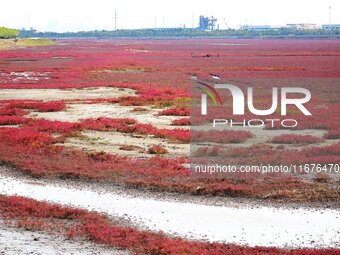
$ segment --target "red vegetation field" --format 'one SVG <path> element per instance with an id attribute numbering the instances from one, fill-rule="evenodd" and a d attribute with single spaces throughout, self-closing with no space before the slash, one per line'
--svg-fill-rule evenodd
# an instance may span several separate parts
<path id="1" fill-rule="evenodd" d="M 326 139 L 340 139 L 340 129 L 332 129 L 328 130 L 328 131 L 325 136 Z"/>
<path id="2" fill-rule="evenodd" d="M 191 131 L 191 141 L 196 142 L 203 142 L 224 143 L 244 143 L 247 138 L 251 138 L 252 136 L 251 132 L 245 131 L 241 131 L 225 130 L 223 131 Z"/>
<path id="3" fill-rule="evenodd" d="M 0 145 L 1 161 L 12 165 L 33 176 L 40 177 L 47 176 L 69 178 L 78 178 L 90 180 L 107 181 L 126 186 L 163 191 L 174 191 L 183 193 L 239 196 L 282 198 L 297 200 L 337 200 L 338 194 L 324 183 L 316 184 L 307 183 L 291 178 L 281 178 L 279 182 L 273 182 L 269 179 L 258 178 L 254 179 L 247 177 L 227 178 L 220 176 L 192 175 L 189 170 L 181 165 L 188 161 L 184 159 L 165 159 L 157 157 L 146 160 L 134 159 L 102 153 L 87 153 L 80 151 L 66 149 L 53 144 L 63 142 L 63 136 L 53 138 L 52 133 L 58 130 L 68 135 L 73 129 L 60 128 L 58 121 L 51 124 L 38 127 L 42 130 L 37 132 L 37 127 L 31 126 L 26 126 L 22 128 L 0 128 L 0 137 L 2 141 Z M 232 154 L 236 161 L 246 157 L 251 163 L 254 158 L 248 158 L 250 154 L 247 149 L 233 149 Z M 257 148 L 255 160 L 264 158 L 269 154 Z M 339 153 L 331 148 L 323 154 L 331 152 L 334 154 Z M 322 155 L 319 151 L 313 152 L 311 148 L 309 153 L 316 153 Z M 291 192 L 295 189 L 299 189 L 301 193 Z"/>
<path id="4" fill-rule="evenodd" d="M 136 96 L 127 96 L 116 98 L 99 98 L 50 101 L 26 100 L 0 100 L 0 163 L 10 165 L 23 172 L 35 177 L 46 177 L 80 179 L 88 181 L 107 182 L 126 187 L 201 195 L 237 196 L 284 201 L 340 201 L 339 182 L 326 174 L 316 174 L 308 179 L 297 175 L 225 174 L 196 174 L 187 168 L 188 158 L 165 158 L 169 153 L 160 145 L 149 146 L 147 151 L 156 157 L 140 159 L 105 153 L 93 153 L 62 146 L 66 139 L 81 137 L 82 131 L 115 132 L 159 138 L 176 143 L 208 141 L 220 145 L 201 148 L 197 153 L 198 157 L 221 155 L 225 164 L 269 164 L 340 163 L 340 135 L 339 70 L 340 43 L 336 40 L 259 40 L 190 39 L 186 40 L 155 40 L 69 41 L 46 47 L 0 51 L 0 89 L 46 88 L 63 89 L 98 87 L 130 88 L 136 90 Z M 255 80 L 256 108 L 266 109 L 270 103 L 270 92 L 274 81 L 276 86 L 299 86 L 308 88 L 312 94 L 312 101 L 307 105 L 313 115 L 307 118 L 298 114 L 297 109 L 288 109 L 290 118 L 296 118 L 300 125 L 296 129 L 317 129 L 326 132 L 322 139 L 313 136 L 287 135 L 276 137 L 270 142 L 286 144 L 276 145 L 266 143 L 243 146 L 247 139 L 256 138 L 256 134 L 245 131 L 190 132 L 185 126 L 191 124 L 189 108 L 189 82 L 191 76 L 210 79 L 212 73 L 222 79 L 240 83 L 243 90 L 249 85 L 244 80 L 249 78 Z M 254 248 L 192 241 L 170 238 L 162 234 L 145 232 L 112 224 L 108 217 L 92 212 L 67 208 L 17 197 L 0 196 L 0 216 L 12 225 L 33 230 L 37 229 L 60 232 L 71 238 L 82 238 L 122 249 L 128 249 L 137 254 L 338 254 L 339 250 L 285 250 L 258 247 Z M 172 118 L 169 124 L 179 127 L 160 128 L 152 123 L 144 124 L 125 116 L 116 118 L 106 117 L 81 119 L 77 122 L 56 121 L 33 118 L 35 112 L 58 112 L 67 111 L 69 106 L 76 103 L 89 104 L 95 108 L 97 103 L 133 106 L 133 113 L 144 112 L 144 108 L 159 109 L 159 118 Z M 312 144 L 307 148 L 287 148 L 291 144 Z M 133 150 L 138 147 L 125 143 L 120 150 Z M 230 118 L 238 122 L 240 118 L 224 112 L 223 118 Z M 240 143 L 240 145 L 224 146 L 220 143 Z M 280 118 L 279 109 L 270 118 Z M 255 118 L 247 111 L 244 119 Z M 320 145 L 325 139 L 333 144 Z"/>
<path id="5" fill-rule="evenodd" d="M 172 122 L 173 125 L 180 126 L 186 126 L 190 125 L 190 118 L 182 118 L 174 120 Z"/>
<path id="6" fill-rule="evenodd" d="M 42 112 L 50 112 L 61 111 L 65 109 L 65 103 L 61 101 L 55 101 L 45 102 L 30 100 L 6 100 L 8 101 L 1 101 L 8 104 L 7 109 L 17 109 L 15 108 L 24 109 L 33 109 Z"/>
<path id="7" fill-rule="evenodd" d="M 264 162 L 268 164 L 302 164 L 306 163 L 325 164 L 337 162 L 340 162 L 340 143 L 336 143 L 331 145 L 320 147 L 316 147 L 304 148 L 300 150 L 294 149 L 287 149 L 283 150 L 279 148 L 274 148 L 268 145 L 256 145 L 246 148 L 233 148 L 224 152 L 233 158 L 232 162 L 240 162 L 245 161 L 249 164 L 256 163 L 260 164 Z"/>
<path id="8" fill-rule="evenodd" d="M 309 144 L 316 143 L 321 141 L 321 139 L 317 137 L 309 135 L 303 135 L 285 134 L 287 135 L 282 135 L 274 137 L 271 141 L 271 142 L 281 144 Z"/>
<path id="9" fill-rule="evenodd" d="M 187 143 L 190 141 L 190 131 L 186 129 L 159 129 L 154 127 L 150 124 L 141 124 L 132 119 L 117 119 L 101 118 L 96 119 L 86 119 L 82 121 L 82 127 L 86 129 L 92 130 L 103 131 L 113 131 L 125 133 L 134 133 L 146 135 L 153 135 L 157 138 L 166 138 L 176 140 Z"/>
<path id="10" fill-rule="evenodd" d="M 160 112 L 159 115 L 174 116 L 189 116 L 190 114 L 189 109 L 187 108 L 169 108 L 171 109 L 166 109 Z"/>
<path id="11" fill-rule="evenodd" d="M 115 155 L 101 154 L 92 154 L 64 148 L 61 143 L 68 137 L 77 137 L 82 130 L 94 130 L 146 135 L 186 143 L 190 142 L 190 130 L 182 128 L 168 129 L 155 127 L 151 124 L 143 124 L 129 118 L 117 119 L 105 117 L 81 120 L 77 123 L 31 119 L 24 116 L 31 111 L 47 112 L 56 111 L 67 111 L 67 104 L 76 102 L 119 104 L 125 106 L 133 106 L 137 109 L 146 106 L 163 109 L 159 115 L 176 116 L 188 116 L 189 79 L 191 75 L 210 78 L 209 73 L 213 73 L 225 79 L 254 78 L 264 80 L 258 93 L 263 93 L 256 102 L 257 107 L 265 107 L 268 103 L 269 84 L 268 79 L 301 79 L 301 86 L 308 86 L 313 95 L 312 110 L 313 116 L 309 118 L 300 118 L 294 115 L 299 121 L 299 128 L 314 128 L 327 130 L 325 139 L 338 139 L 339 121 L 340 105 L 338 101 L 339 90 L 336 82 L 339 77 L 338 59 L 339 45 L 336 41 L 242 40 L 231 41 L 206 39 L 199 43 L 195 40 L 164 41 L 160 40 L 149 42 L 141 40 L 137 42 L 126 40 L 124 42 L 68 41 L 66 45 L 54 45 L 47 48 L 34 48 L 11 51 L 0 51 L 2 74 L 0 88 L 59 88 L 114 87 L 136 89 L 137 96 L 116 98 L 44 102 L 31 100 L 0 100 L 0 125 L 19 125 L 19 128 L 0 128 L 1 143 L 0 148 L 0 160 L 13 165 L 24 172 L 39 176 L 47 175 L 100 180 L 108 180 L 119 184 L 143 188 L 202 194 L 236 195 L 243 196 L 293 198 L 292 190 L 298 188 L 306 192 L 299 195 L 299 199 L 335 199 L 338 195 L 329 196 L 331 189 L 327 184 L 306 183 L 297 178 L 277 181 L 264 178 L 237 176 L 205 176 L 193 174 L 180 164 L 189 161 L 185 159 L 170 159 L 159 158 L 143 160 L 133 160 Z M 329 163 L 339 162 L 340 155 L 336 145 L 298 150 L 273 148 L 263 145 L 241 148 L 217 149 L 224 155 L 227 163 L 234 164 L 267 162 L 275 164 L 306 163 L 318 162 Z M 244 131 L 224 131 L 210 135 L 202 133 L 191 135 L 195 139 L 209 138 L 212 142 L 235 143 L 242 143 L 254 135 Z M 190 124 L 189 117 L 172 121 L 173 125 L 181 126 Z M 320 190 L 319 184 L 327 191 L 314 198 L 309 195 L 315 189 Z M 289 138 L 289 143 L 297 139 L 304 143 L 312 138 Z M 198 56 L 208 55 L 220 56 L 212 58 L 202 58 Z M 217 153 L 209 149 L 199 153 Z M 282 183 L 292 183 L 285 187 Z M 317 83 L 323 80 L 322 87 Z M 27 75 L 35 78 L 28 80 Z M 254 117 L 248 114 L 246 119 Z"/>

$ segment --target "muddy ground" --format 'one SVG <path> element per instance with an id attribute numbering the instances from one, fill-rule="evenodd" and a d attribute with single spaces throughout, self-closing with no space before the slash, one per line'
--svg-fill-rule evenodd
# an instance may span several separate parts
<path id="1" fill-rule="evenodd" d="M 27 231 L 22 229 L 12 228 L 5 225 L 0 220 L 0 255 L 27 255 L 31 254 L 40 255 L 108 255 L 128 255 L 130 252 L 117 250 L 83 240 L 84 241 L 79 240 L 77 241 L 66 239 L 60 236 L 51 235 L 42 231 Z"/>
<path id="2" fill-rule="evenodd" d="M 169 235 L 205 241 L 214 241 L 226 243 L 232 242 L 240 245 L 285 247 L 290 248 L 312 247 L 316 248 L 329 247 L 338 247 L 340 238 L 339 233 L 340 215 L 338 210 L 329 208 L 319 208 L 310 206 L 295 208 L 287 206 L 252 205 L 252 202 L 241 203 L 230 200 L 223 205 L 206 205 L 202 203 L 166 200 L 162 197 L 158 198 L 145 198 L 147 194 L 137 191 L 131 191 L 116 187 L 117 193 L 112 189 L 108 193 L 103 187 L 97 188 L 88 183 L 84 185 L 80 182 L 65 182 L 57 182 L 42 180 L 37 181 L 23 176 L 19 177 L 6 176 L 6 172 L 14 172 L 4 168 L 0 176 L 0 190 L 2 194 L 24 196 L 42 201 L 47 201 L 100 212 L 108 214 L 116 222 L 122 222 L 119 224 L 129 225 L 141 230 L 161 231 Z M 211 198 L 205 198 L 207 202 Z"/>

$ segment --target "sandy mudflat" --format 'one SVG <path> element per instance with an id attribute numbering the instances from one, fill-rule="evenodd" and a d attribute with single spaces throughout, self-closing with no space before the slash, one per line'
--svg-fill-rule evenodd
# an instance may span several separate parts
<path id="1" fill-rule="evenodd" d="M 0 221 L 0 255 L 27 255 L 31 254 L 38 255 L 124 255 L 129 253 L 125 251 L 121 251 L 101 245 L 94 244 L 86 241 L 80 241 L 66 240 L 65 238 L 47 234 L 40 231 L 31 232 L 33 231 L 26 231 L 22 229 L 11 228 L 6 226 Z"/>
<path id="2" fill-rule="evenodd" d="M 180 236 L 185 238 L 253 246 L 295 247 L 293 248 L 308 247 L 320 248 L 325 247 L 339 247 L 340 233 L 340 212 L 336 209 L 315 208 L 309 207 L 302 208 L 274 207 L 265 205 L 257 206 L 249 206 L 249 204 L 241 204 L 230 206 L 226 205 L 218 206 L 189 202 L 175 201 L 141 197 L 136 197 L 125 191 L 115 192 L 98 191 L 89 187 L 64 186 L 59 184 L 54 184 L 44 181 L 39 181 L 39 185 L 26 178 L 14 178 L 5 174 L 0 176 L 0 193 L 7 195 L 19 195 L 42 201 L 48 201 L 74 207 L 106 213 L 112 217 L 122 218 L 138 228 L 154 231 L 161 231 L 174 236 Z"/>
<path id="3" fill-rule="evenodd" d="M 106 87 L 98 87 L 96 88 L 72 89 L 0 89 L 0 100 L 9 100 L 13 99 L 18 100 L 40 100 L 44 101 L 63 100 L 85 99 L 108 98 L 117 98 L 125 96 L 135 96 L 135 91 L 131 89 L 126 88 L 122 89 L 120 88 Z"/>
<path id="4" fill-rule="evenodd" d="M 143 135 L 127 134 L 116 132 L 85 131 L 83 131 L 81 136 L 68 138 L 61 145 L 67 147 L 79 149 L 83 151 L 102 152 L 124 156 L 128 156 L 136 158 L 148 158 L 154 156 L 154 154 L 148 154 L 148 148 L 154 145 L 159 145 L 167 150 L 167 154 L 162 155 L 166 157 L 187 157 L 190 150 L 190 145 L 188 144 L 174 143 L 166 139 L 156 138 L 149 135 Z M 125 144 L 134 147 L 130 150 L 125 150 L 121 149 Z"/>

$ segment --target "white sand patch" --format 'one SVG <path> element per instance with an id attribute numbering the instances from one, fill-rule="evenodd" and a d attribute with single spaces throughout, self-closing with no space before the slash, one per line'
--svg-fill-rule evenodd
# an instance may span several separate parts
<path id="1" fill-rule="evenodd" d="M 154 109 L 145 106 L 146 111 L 133 111 L 133 109 L 137 107 L 131 106 L 121 106 L 117 104 L 68 104 L 66 111 L 54 112 L 32 112 L 27 117 L 40 118 L 45 118 L 45 119 L 62 121 L 71 122 L 76 122 L 82 119 L 91 118 L 97 118 L 101 117 L 110 118 L 129 118 L 137 120 L 137 122 L 145 124 L 151 124 L 158 128 L 166 128 L 170 129 L 175 128 L 188 128 L 186 127 L 180 127 L 171 125 L 172 121 L 181 117 L 176 116 L 156 116 L 162 109 Z"/>
<path id="2" fill-rule="evenodd" d="M 12 72 L 8 73 L 4 72 L 0 72 L 0 83 L 2 79 L 3 80 L 6 82 L 15 82 L 13 83 L 20 82 L 34 81 L 45 80 L 49 80 L 50 78 L 50 73 L 48 72 L 38 72 L 26 71 L 24 72 Z"/>
<path id="3" fill-rule="evenodd" d="M 85 131 L 82 132 L 83 137 L 68 138 L 61 146 L 71 147 L 83 150 L 90 151 L 103 152 L 125 156 L 131 156 L 137 158 L 148 158 L 154 156 L 154 155 L 148 153 L 148 148 L 153 145 L 159 145 L 164 148 L 169 152 L 162 156 L 169 157 L 185 157 L 189 156 L 190 146 L 189 144 L 175 144 L 166 139 L 155 138 L 151 136 L 145 135 L 141 135 L 127 134 L 116 132 Z M 124 145 L 128 145 L 135 146 L 135 149 L 131 150 L 123 150 L 119 149 Z"/>
<path id="4" fill-rule="evenodd" d="M 293 209 L 285 208 L 281 209 L 263 206 L 253 208 L 244 206 L 237 207 L 215 206 L 187 203 L 173 202 L 131 197 L 123 192 L 119 194 L 93 191 L 89 189 L 75 189 L 48 184 L 35 186 L 32 182 L 16 180 L 10 177 L 0 177 L 0 193 L 8 195 L 19 195 L 39 200 L 43 200 L 106 213 L 127 219 L 138 225 L 154 231 L 160 230 L 173 235 L 196 239 L 255 246 L 298 247 L 340 247 L 340 212 L 332 209 Z"/>
<path id="5" fill-rule="evenodd" d="M 116 98 L 126 96 L 135 96 L 135 91 L 131 89 L 125 88 L 101 87 L 97 87 L 95 88 L 71 89 L 0 89 L 0 100 L 9 100 L 13 99 L 18 100 L 40 100 L 44 101 L 61 100 L 86 99 L 107 98 Z"/>

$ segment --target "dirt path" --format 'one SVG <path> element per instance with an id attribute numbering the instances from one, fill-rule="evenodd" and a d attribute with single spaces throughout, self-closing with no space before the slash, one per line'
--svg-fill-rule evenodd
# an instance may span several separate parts
<path id="1" fill-rule="evenodd" d="M 15 178 L 7 176 L 0 176 L 0 193 L 7 195 L 19 195 L 39 200 L 52 202 L 107 213 L 113 217 L 123 218 L 140 228 L 146 228 L 153 231 L 163 231 L 169 234 L 182 237 L 209 241 L 215 241 L 228 243 L 232 242 L 237 244 L 254 246 L 299 247 L 340 247 L 340 212 L 334 209 L 310 208 L 282 208 L 266 206 L 251 207 L 247 205 L 229 206 L 218 206 L 198 204 L 189 202 L 165 201 L 157 199 L 134 197 L 123 191 L 118 193 L 112 192 L 100 192 L 84 187 L 80 189 L 52 184 L 44 182 L 39 185 L 28 180 Z"/>

